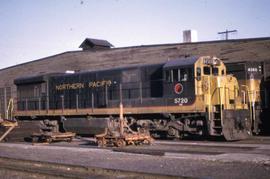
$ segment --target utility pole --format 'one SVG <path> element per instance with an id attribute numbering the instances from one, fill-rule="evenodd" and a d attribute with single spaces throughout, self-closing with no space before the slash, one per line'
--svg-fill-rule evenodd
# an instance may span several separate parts
<path id="1" fill-rule="evenodd" d="M 221 35 L 224 34 L 225 34 L 225 40 L 228 40 L 229 33 L 233 33 L 238 31 L 236 30 L 227 30 L 226 28 L 226 31 L 220 32 L 217 33 Z"/>

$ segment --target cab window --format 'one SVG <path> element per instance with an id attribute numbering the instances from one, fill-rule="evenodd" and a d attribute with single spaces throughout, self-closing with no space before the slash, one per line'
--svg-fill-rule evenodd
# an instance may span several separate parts
<path id="1" fill-rule="evenodd" d="M 165 80 L 168 82 L 175 82 L 180 81 L 180 69 L 173 69 L 169 70 L 166 70 L 165 73 Z"/>
<path id="2" fill-rule="evenodd" d="M 192 69 L 190 68 L 185 68 L 181 69 L 176 69 L 166 70 L 165 73 L 165 80 L 168 82 L 173 82 L 188 81 L 190 77 L 191 79 L 192 73 Z"/>
<path id="3" fill-rule="evenodd" d="M 175 82 L 179 81 L 179 76 L 178 69 L 173 69 L 173 82 Z"/>
<path id="4" fill-rule="evenodd" d="M 165 73 L 165 78 L 167 82 L 171 82 L 171 77 L 170 70 L 166 70 Z"/>
<path id="5" fill-rule="evenodd" d="M 213 67 L 212 71 L 213 69 L 213 75 L 217 75 L 215 76 L 219 75 L 219 69 L 215 67 Z"/>
<path id="6" fill-rule="evenodd" d="M 180 75 L 181 80 L 179 81 L 187 81 L 188 79 L 188 69 L 181 69 L 180 74 Z"/>
<path id="7" fill-rule="evenodd" d="M 203 71 L 204 75 L 210 75 L 211 74 L 211 70 L 210 67 L 206 66 L 203 68 Z"/>
<path id="8" fill-rule="evenodd" d="M 199 67 L 197 67 L 196 72 L 196 76 L 199 77 L 201 76 L 201 68 Z"/>

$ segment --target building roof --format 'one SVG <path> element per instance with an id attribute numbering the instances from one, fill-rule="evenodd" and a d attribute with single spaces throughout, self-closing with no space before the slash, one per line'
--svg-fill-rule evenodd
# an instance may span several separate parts
<path id="1" fill-rule="evenodd" d="M 270 37 L 262 37 L 260 38 L 236 39 L 225 40 L 211 41 L 204 41 L 192 43 L 182 43 L 160 44 L 134 46 L 115 48 L 111 48 L 107 51 L 103 51 L 99 52 L 101 54 L 108 53 L 111 55 L 102 56 L 102 60 L 103 61 L 102 65 L 106 64 L 106 60 L 121 56 L 120 60 L 125 57 L 125 61 L 126 63 L 129 59 L 133 65 L 135 60 L 138 64 L 141 60 L 144 64 L 145 54 L 148 58 L 152 58 L 156 59 L 157 63 L 166 62 L 166 59 L 173 59 L 178 56 L 195 55 L 213 55 L 218 57 L 225 61 L 229 62 L 246 61 L 251 60 L 260 61 L 265 60 L 270 62 L 269 56 L 270 41 Z M 68 56 L 72 56 L 72 60 L 74 61 L 74 56 L 79 57 L 80 61 L 82 59 L 81 54 L 89 61 L 93 55 L 93 58 L 97 58 L 92 51 L 83 51 L 80 50 L 76 51 L 68 51 L 50 56 L 34 60 L 0 69 L 0 72 L 19 67 L 36 63 L 43 61 L 52 60 L 56 60 L 61 58 L 65 58 Z M 134 57 L 135 53 L 139 55 L 140 59 L 137 59 Z M 153 60 L 149 60 L 147 59 L 147 63 L 152 63 Z M 130 53 L 133 58 L 130 60 Z M 159 58 L 164 59 L 160 62 Z M 100 64 L 101 60 L 98 60 Z M 123 62 L 119 62 L 120 65 Z M 128 58 L 126 55 L 128 54 Z"/>

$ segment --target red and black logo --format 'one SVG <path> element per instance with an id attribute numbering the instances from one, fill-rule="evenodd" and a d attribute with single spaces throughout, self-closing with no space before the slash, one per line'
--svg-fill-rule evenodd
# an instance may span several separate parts
<path id="1" fill-rule="evenodd" d="M 174 87 L 174 92 L 177 94 L 181 94 L 183 91 L 183 85 L 181 83 L 177 83 Z"/>

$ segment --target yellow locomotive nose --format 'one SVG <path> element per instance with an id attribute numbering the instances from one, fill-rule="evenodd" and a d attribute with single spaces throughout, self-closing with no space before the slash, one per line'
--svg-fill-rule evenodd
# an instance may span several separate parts
<path id="1" fill-rule="evenodd" d="M 205 56 L 207 57 L 201 57 L 195 64 L 195 83 L 196 93 L 197 97 L 201 96 L 204 100 L 205 110 L 207 114 L 207 118 L 209 129 L 209 134 L 213 136 L 224 136 L 228 140 L 233 140 L 238 139 L 245 138 L 249 135 L 250 129 L 250 120 L 247 103 L 245 105 L 245 96 L 239 95 L 239 87 L 237 79 L 234 76 L 226 74 L 226 67 L 222 61 L 214 57 Z"/>

